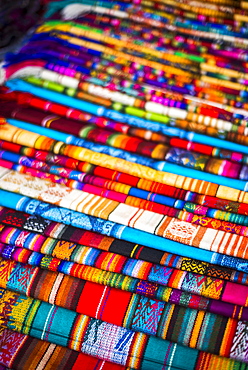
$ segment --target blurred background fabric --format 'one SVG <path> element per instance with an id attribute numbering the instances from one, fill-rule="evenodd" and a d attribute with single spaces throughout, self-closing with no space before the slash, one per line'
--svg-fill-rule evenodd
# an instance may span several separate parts
<path id="1" fill-rule="evenodd" d="M 15 50 L 19 45 L 26 35 L 29 30 L 38 22 L 41 17 L 42 11 L 44 8 L 45 1 L 37 0 L 14 0 L 8 1 L 1 0 L 0 3 L 0 59 L 3 59 L 6 52 Z"/>

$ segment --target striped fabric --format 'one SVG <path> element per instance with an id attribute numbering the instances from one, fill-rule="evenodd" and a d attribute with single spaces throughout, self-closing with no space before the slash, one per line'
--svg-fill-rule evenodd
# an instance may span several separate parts
<path id="1" fill-rule="evenodd" d="M 27 37 L 17 51 L 6 54 L 0 68 L 1 83 L 0 92 L 0 370 L 248 370 L 248 159 L 247 100 L 248 96 L 247 39 L 248 6 L 246 1 L 216 0 L 197 1 L 129 0 L 116 1 L 80 0 L 45 1 L 43 19 Z"/>

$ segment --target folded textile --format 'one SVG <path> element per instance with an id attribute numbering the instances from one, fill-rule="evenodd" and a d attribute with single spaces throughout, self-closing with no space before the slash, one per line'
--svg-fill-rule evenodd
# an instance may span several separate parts
<path id="1" fill-rule="evenodd" d="M 228 254 L 228 255 L 242 258 L 246 258 L 248 254 L 246 250 L 247 242 L 247 237 L 236 235 L 226 232 L 210 229 L 202 226 L 198 226 L 179 220 L 144 210 L 115 201 L 108 200 L 100 196 L 94 196 L 86 192 L 69 188 L 59 184 L 53 184 L 45 180 L 3 169 L 0 181 L 0 188 L 4 190 L 11 190 L 22 195 L 28 195 L 40 201 L 47 202 L 53 204 L 79 212 L 104 219 L 112 222 L 124 232 L 126 227 L 132 228 L 145 231 L 173 241 L 180 242 L 184 244 L 211 251 Z"/>
<path id="2" fill-rule="evenodd" d="M 79 370 L 83 368 L 86 370 L 92 370 L 92 368 L 99 370 L 101 369 L 106 370 L 127 370 L 126 367 L 95 358 L 91 356 L 72 350 L 68 348 L 42 341 L 26 335 L 15 332 L 11 330 L 0 327 L 0 347 L 5 349 L 5 351 L 0 353 L 0 369 L 5 370 L 12 369 L 16 370 L 24 368 L 26 369 L 31 368 L 39 370 L 40 366 L 44 368 L 51 368 L 60 370 L 64 370 L 68 369 L 73 370 Z M 25 356 L 22 355 L 24 351 Z M 9 369 L 5 368 L 6 365 Z"/>
<path id="3" fill-rule="evenodd" d="M 248 227 L 239 224 L 248 224 L 248 218 L 245 216 L 238 217 L 237 215 L 224 212 L 218 212 L 217 210 L 205 207 L 200 207 L 193 203 L 176 200 L 176 208 L 166 206 L 162 203 L 173 203 L 173 199 L 155 194 L 152 198 L 161 203 L 157 203 L 149 200 L 146 201 L 136 196 L 132 196 L 124 195 L 127 189 L 124 184 L 121 187 L 121 183 L 111 183 L 103 178 L 91 176 L 81 172 L 73 170 L 67 170 L 62 167 L 49 165 L 45 162 L 30 159 L 29 157 L 17 156 L 12 153 L 2 151 L 0 154 L 0 165 L 5 168 L 12 169 L 21 173 L 29 175 L 50 181 L 54 183 L 62 184 L 74 189 L 83 190 L 89 193 L 102 196 L 106 198 L 160 214 L 179 219 L 188 222 L 217 230 L 225 231 L 239 235 L 247 236 L 248 232 Z M 147 192 L 140 192 L 134 188 L 129 189 L 138 195 L 151 198 L 151 194 Z M 216 221 L 220 219 L 234 219 L 236 223 L 225 221 Z M 115 184 L 118 191 L 112 190 L 107 190 L 99 185 L 114 189 Z M 215 216 L 215 218 L 209 217 L 202 215 L 207 212 Z M 25 163 L 25 165 L 14 164 L 13 160 L 21 163 Z M 188 212 L 184 209 L 186 209 L 192 212 Z"/>
<path id="4" fill-rule="evenodd" d="M 18 242 L 18 231 L 14 228 L 25 230 L 25 236 L 32 235 L 37 241 L 39 238 L 37 233 L 49 238 L 49 249 L 42 247 L 42 242 L 34 248 L 38 251 L 48 253 L 56 257 L 76 262 L 83 261 L 86 252 L 94 261 L 99 258 L 101 260 L 100 255 L 105 255 L 107 259 L 108 251 L 116 254 L 126 263 L 127 259 L 122 257 L 131 257 L 132 259 L 141 260 L 182 270 L 219 278 L 245 284 L 247 284 L 247 274 L 243 272 L 232 270 L 229 266 L 232 260 L 234 269 L 235 267 L 234 262 L 242 264 L 245 271 L 245 260 L 241 261 L 231 258 L 228 264 L 228 258 L 225 258 L 226 267 L 217 266 L 222 265 L 221 260 L 214 262 L 218 265 L 213 265 L 188 258 L 184 258 L 178 255 L 160 252 L 159 250 L 149 248 L 138 244 L 134 244 L 92 232 L 88 231 L 79 230 L 69 226 L 36 216 L 6 208 L 0 210 L 1 235 L 1 241 L 29 249 L 33 248 L 31 240 L 27 243 Z M 99 252 L 94 252 L 90 253 L 90 247 L 99 249 Z M 11 226 L 11 228 L 7 228 L 2 225 Z M 27 232 L 31 230 L 32 234 Z"/>
<path id="5" fill-rule="evenodd" d="M 55 129 L 59 129 L 66 133 L 70 133 L 93 142 L 105 144 L 114 147 L 130 151 L 156 159 L 164 159 L 169 162 L 178 164 L 182 166 L 233 178 L 239 178 L 242 180 L 247 180 L 246 175 L 247 169 L 246 165 L 242 166 L 238 163 L 234 163 L 225 159 L 214 159 L 209 156 L 187 151 L 176 147 L 172 147 L 158 143 L 158 144 L 133 137 L 129 135 L 119 134 L 99 128 L 95 128 L 95 125 L 78 124 L 78 122 L 61 118 L 57 116 L 52 117 L 44 112 L 29 108 L 21 108 L 16 104 L 7 103 L 1 113 L 7 118 L 11 117 L 18 120 L 28 121 L 35 124 Z"/>
<path id="6" fill-rule="evenodd" d="M 149 354 L 151 345 L 157 347 L 153 360 L 161 365 L 165 364 L 165 351 L 168 343 L 158 338 L 137 332 L 81 314 L 28 297 L 14 293 L 5 289 L 1 289 L 0 322 L 1 326 L 57 344 L 116 363 L 123 365 L 130 365 L 137 369 L 141 361 L 140 355 L 144 361 Z M 190 309 L 181 314 L 171 305 L 163 316 L 163 324 L 159 333 L 163 339 L 174 340 L 187 346 L 237 360 L 247 362 L 246 352 L 242 344 L 244 334 L 247 330 L 245 322 L 208 313 L 203 314 L 199 311 Z M 143 316 L 142 310 L 137 310 L 137 324 Z M 25 320 L 28 311 L 29 319 Z M 148 308 L 148 315 L 152 312 Z"/>
<path id="7" fill-rule="evenodd" d="M 154 287 L 154 294 L 160 294 L 163 298 L 163 290 L 161 286 L 159 290 L 156 284 L 179 289 L 204 296 L 210 298 L 217 299 L 246 306 L 247 305 L 248 287 L 224 280 L 211 277 L 204 277 L 198 274 L 191 272 L 185 272 L 169 267 L 165 267 L 138 260 L 129 259 L 116 255 L 104 253 L 100 253 L 93 249 L 87 249 L 75 254 L 74 262 L 63 262 L 63 258 L 67 261 L 68 257 L 65 253 L 65 248 L 73 249 L 75 253 L 76 244 L 50 238 L 48 239 L 36 233 L 19 230 L 12 227 L 5 227 L 1 226 L 0 241 L 5 244 L 9 244 L 9 246 L 2 246 L 1 251 L 7 258 L 11 257 L 15 260 L 23 262 L 29 262 L 31 264 L 45 266 L 51 269 L 57 265 L 57 269 L 76 276 L 81 277 L 88 275 L 87 269 L 84 265 L 95 267 L 101 271 L 110 271 L 118 274 L 122 274 L 140 279 L 144 279 L 151 283 L 148 287 Z M 137 289 L 137 286 L 143 285 L 136 280 L 136 283 L 132 284 L 132 289 Z M 27 251 L 21 251 L 23 247 L 36 252 L 31 254 Z M 14 246 L 18 247 L 14 253 Z M 112 280 L 115 281 L 114 274 Z M 60 262 L 56 259 L 62 259 Z"/>
<path id="8" fill-rule="evenodd" d="M 47 79 L 46 86 L 54 90 L 67 93 L 66 87 L 70 87 L 70 95 L 72 95 L 72 86 L 79 88 L 80 92 L 75 90 L 74 96 L 85 101 L 90 101 L 96 104 L 101 104 L 107 107 L 115 107 L 116 103 L 112 105 L 111 100 L 116 100 L 125 105 L 139 106 L 155 114 L 150 113 L 150 119 L 155 118 L 165 123 L 169 127 L 178 127 L 182 137 L 184 130 L 193 130 L 196 132 L 208 134 L 212 136 L 236 142 L 245 145 L 247 141 L 246 131 L 242 126 L 232 125 L 226 120 L 217 120 L 214 124 L 217 128 L 209 128 L 209 117 L 201 115 L 201 124 L 194 122 L 195 118 L 191 113 L 185 114 L 185 110 L 178 108 L 169 108 L 154 102 L 149 101 L 146 103 L 142 100 L 133 97 L 129 90 L 129 95 L 114 92 L 104 87 L 98 87 L 103 85 L 102 80 L 95 77 L 88 77 L 87 74 L 93 72 L 88 68 L 76 66 L 74 71 L 72 67 L 69 63 L 68 68 L 62 67 L 60 61 L 49 62 L 49 54 L 46 54 L 44 48 L 41 53 L 37 54 L 37 60 L 33 56 L 24 55 L 21 62 L 14 63 L 14 57 L 11 57 L 11 64 L 6 66 L 4 70 L 5 75 L 11 78 L 21 76 L 26 74 L 33 75 Z M 118 110 L 125 111 L 131 114 L 136 115 L 141 112 L 134 109 L 121 107 L 120 103 Z M 131 125 L 123 125 L 122 130 L 125 126 L 129 133 L 136 134 Z M 28 78 L 27 80 L 37 84 L 42 85 L 41 81 Z M 121 125 L 112 123 L 111 128 L 120 129 Z M 154 115 L 159 112 L 169 116 L 167 117 L 161 117 Z M 54 82 L 56 79 L 65 86 L 63 90 L 61 85 Z M 122 87 L 118 84 L 117 89 L 123 91 Z M 61 75 L 68 76 L 62 80 Z M 87 67 L 89 67 L 89 63 L 86 58 Z M 94 66 L 98 63 L 95 59 Z M 66 57 L 61 54 L 62 59 Z M 79 71 L 85 72 L 82 75 Z M 81 56 L 85 59 L 85 54 Z M 52 80 L 52 84 L 47 82 Z M 203 125 L 206 120 L 206 126 Z M 165 141 L 163 137 L 161 141 Z M 66 127 L 67 131 L 70 128 Z M 49 71 L 55 71 L 54 73 Z M 74 132 L 76 132 L 76 126 Z"/>
<path id="9" fill-rule="evenodd" d="M 150 236 L 150 234 L 135 230 L 133 233 L 132 228 L 122 226 L 108 221 L 83 214 L 78 212 L 72 211 L 47 204 L 43 202 L 43 206 L 39 201 L 35 201 L 30 198 L 21 196 L 12 192 L 11 199 L 10 198 L 10 193 L 0 190 L 3 197 L 1 198 L 0 203 L 3 206 L 33 214 L 53 221 L 60 222 L 67 225 L 71 225 L 75 227 L 96 232 L 137 244 L 141 240 L 145 240 L 147 246 L 153 248 L 155 241 L 159 239 L 159 243 L 155 246 L 160 250 L 175 253 L 175 248 L 181 247 L 182 244 L 172 241 L 161 239 L 156 236 Z M 196 258 L 198 255 L 202 261 L 214 263 L 234 268 L 241 271 L 246 271 L 246 260 L 242 259 L 237 259 L 230 256 L 223 255 L 223 259 L 220 254 L 215 252 L 205 251 L 193 248 L 193 247 L 184 245 L 183 250 L 180 249 L 180 253 L 188 257 Z"/>
<path id="10" fill-rule="evenodd" d="M 99 270 L 86 268 L 80 274 L 80 268 L 77 269 L 78 275 L 68 270 L 59 269 L 59 262 L 54 259 L 50 259 L 44 256 L 42 260 L 37 252 L 33 259 L 31 254 L 28 261 L 20 252 L 18 261 L 25 262 L 25 265 L 15 262 L 15 257 L 10 261 L 0 259 L 0 270 L 2 274 L 6 271 L 8 271 L 5 277 L 0 280 L 0 287 L 6 288 L 65 308 L 97 318 L 101 318 L 105 321 L 126 327 L 143 331 L 146 333 L 159 336 L 159 328 L 163 325 L 161 319 L 165 311 L 171 307 L 171 313 L 177 305 L 191 309 L 195 309 L 247 321 L 248 313 L 248 308 L 225 302 L 225 299 L 217 300 L 200 297 L 195 294 L 191 294 L 182 290 L 171 288 L 164 288 L 156 284 L 152 284 L 145 280 L 131 279 L 126 279 L 119 275 L 111 280 L 111 274 L 106 274 L 103 279 Z M 154 307 L 156 306 L 158 311 L 154 311 L 154 322 L 151 328 L 144 320 L 142 328 L 135 324 L 138 311 L 145 312 L 146 307 Z M 15 282 L 20 274 L 24 275 L 27 280 L 25 284 Z M 72 302 L 72 299 L 65 300 L 63 296 L 74 297 Z M 114 313 L 115 309 L 119 312 L 115 319 Z M 43 271 L 44 267 L 51 271 Z M 113 283 L 118 279 L 118 284 Z M 38 264 L 41 268 L 35 268 Z M 116 285 L 119 289 L 113 288 Z M 182 315 L 184 310 L 181 308 Z M 13 254 L 16 251 L 12 249 Z M 36 260 L 36 264 L 32 261 Z M 37 263 L 38 259 L 41 263 Z M 181 311 L 179 307 L 177 311 Z"/>
<path id="11" fill-rule="evenodd" d="M 29 368 L 31 363 L 34 369 L 38 369 L 41 363 L 46 367 L 50 367 L 60 370 L 81 370 L 83 365 L 85 370 L 92 370 L 93 366 L 97 370 L 134 370 L 134 368 L 128 367 L 108 362 L 85 354 L 81 352 L 77 352 L 68 348 L 46 342 L 27 335 L 15 332 L 11 330 L 0 327 L 0 340 L 1 346 L 7 348 L 4 354 L 1 353 L 0 362 L 14 369 L 19 370 L 23 368 Z M 156 366 L 157 370 L 168 369 L 175 370 L 179 368 L 186 370 L 196 370 L 207 363 L 210 370 L 215 370 L 216 366 L 230 368 L 230 370 L 247 370 L 247 365 L 233 360 L 188 348 L 165 341 L 165 349 L 167 357 L 165 360 L 166 365 L 155 364 L 154 360 L 156 349 L 151 338 L 149 342 L 146 359 L 140 360 L 140 369 L 144 370 Z M 23 356 L 23 352 L 29 354 L 29 356 Z"/>
<path id="12" fill-rule="evenodd" d="M 56 154 L 60 154 L 69 156 L 74 159 L 89 162 L 94 165 L 100 165 L 112 170 L 115 170 L 126 173 L 133 176 L 137 176 L 145 180 L 153 181 L 187 190 L 205 195 L 216 196 L 216 197 L 231 201 L 248 202 L 246 192 L 233 188 L 228 187 L 205 181 L 199 180 L 194 181 L 190 178 L 160 171 L 157 171 L 138 164 L 132 164 L 127 161 L 112 157 L 108 155 L 96 153 L 88 149 L 81 148 L 71 145 L 66 145 L 59 141 L 57 146 L 55 146 L 56 141 L 48 137 L 39 135 L 33 132 L 23 130 L 7 124 L 2 126 L 0 133 L 0 138 L 3 140 L 10 141 L 22 145 L 28 146 L 32 148 L 40 149 L 48 151 L 52 151 L 56 150 Z M 231 184 L 236 183 L 234 179 Z"/>
<path id="13" fill-rule="evenodd" d="M 239 229 L 236 224 L 233 230 L 231 222 L 246 225 L 246 214 L 248 206 L 243 203 L 237 203 L 223 199 L 207 196 L 201 196 L 192 192 L 188 192 L 172 186 L 155 183 L 151 183 L 140 178 L 111 170 L 85 162 L 75 160 L 69 157 L 50 153 L 46 151 L 37 150 L 15 144 L 5 141 L 0 141 L 1 148 L 13 151 L 13 153 L 9 151 L 1 150 L 0 155 L 2 159 L 0 163 L 4 167 L 31 174 L 38 177 L 50 179 L 51 181 L 61 183 L 73 188 L 83 189 L 85 183 L 92 185 L 91 192 L 97 191 L 97 187 L 112 190 L 103 194 L 106 196 L 118 197 L 114 192 L 128 194 L 127 198 L 119 196 L 124 201 L 135 205 L 139 201 L 135 198 L 147 199 L 147 202 L 139 203 L 139 207 L 148 209 L 154 206 L 157 212 L 175 212 L 168 215 L 179 217 L 181 209 L 189 211 L 182 215 L 183 219 L 204 224 L 214 228 L 222 227 L 232 232 L 245 234 L 245 228 Z M 229 222 L 214 223 L 211 217 L 222 220 L 229 218 Z M 153 202 L 176 208 L 178 211 L 153 204 Z M 193 217 L 188 213 L 193 213 L 199 215 Z M 16 155 L 15 153 L 26 154 L 24 155 Z M 29 167 L 35 170 L 28 170 Z M 148 189 L 155 191 L 155 192 L 148 191 Z M 15 161 L 19 165 L 14 165 Z M 43 175 L 43 171 L 48 173 Z M 228 208 L 229 212 L 224 211 Z M 239 217 L 237 214 L 244 215 Z"/>

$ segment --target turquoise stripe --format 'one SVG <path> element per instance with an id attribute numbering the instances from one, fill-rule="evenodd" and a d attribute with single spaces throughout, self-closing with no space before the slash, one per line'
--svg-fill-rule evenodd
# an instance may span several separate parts
<path id="1" fill-rule="evenodd" d="M 64 346 L 68 345 L 71 330 L 75 320 L 77 313 L 73 311 L 69 310 L 56 306 L 50 304 L 45 302 L 42 302 L 37 311 L 29 334 L 34 337 Z M 66 327 L 64 324 L 66 321 Z"/>
<path id="2" fill-rule="evenodd" d="M 218 319 L 221 320 L 221 316 L 212 313 L 206 312 L 205 315 L 203 322 L 201 326 L 201 330 L 200 330 L 197 342 L 197 347 L 204 351 L 209 351 L 210 344 L 214 327 L 215 326 Z M 216 346 L 213 343 L 212 346 Z M 218 352 L 218 350 L 216 347 L 216 351 Z"/>
<path id="3" fill-rule="evenodd" d="M 154 369 L 159 370 L 163 370 L 166 368 L 159 364 L 163 363 L 179 369 L 186 370 L 191 370 L 195 368 L 196 363 L 199 352 L 198 350 L 187 347 L 184 347 L 171 342 L 150 336 L 148 340 L 147 346 L 145 350 L 144 356 L 143 356 L 146 360 L 142 362 L 141 370 L 149 370 Z"/>

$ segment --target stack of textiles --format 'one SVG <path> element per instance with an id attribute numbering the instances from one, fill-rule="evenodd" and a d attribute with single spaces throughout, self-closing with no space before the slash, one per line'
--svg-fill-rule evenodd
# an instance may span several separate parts
<path id="1" fill-rule="evenodd" d="M 1 70 L 2 84 L 0 93 L 0 369 L 29 370 L 181 370 L 248 370 L 248 130 L 247 126 L 248 66 L 248 2 L 235 0 L 208 0 L 203 2 L 188 0 L 163 0 L 81 1 L 50 1 L 44 20 L 17 53 L 7 53 Z"/>

